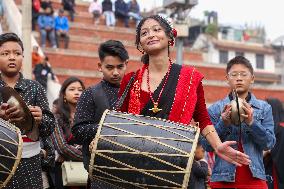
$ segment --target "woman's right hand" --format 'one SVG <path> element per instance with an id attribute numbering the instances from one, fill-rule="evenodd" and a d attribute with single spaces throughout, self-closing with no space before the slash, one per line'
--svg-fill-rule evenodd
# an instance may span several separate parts
<path id="1" fill-rule="evenodd" d="M 247 165 L 249 165 L 251 161 L 249 158 L 249 156 L 239 151 L 238 151 L 231 147 L 231 145 L 234 145 L 238 142 L 234 141 L 225 141 L 217 146 L 216 153 L 220 158 L 225 160 L 225 161 L 229 162 L 238 166 Z"/>

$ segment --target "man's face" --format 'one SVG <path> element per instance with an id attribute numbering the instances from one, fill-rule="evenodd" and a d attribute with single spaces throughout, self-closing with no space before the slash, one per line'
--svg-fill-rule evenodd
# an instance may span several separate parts
<path id="1" fill-rule="evenodd" d="M 5 42 L 0 48 L 0 70 L 2 73 L 3 74 L 9 77 L 12 77 L 18 74 L 22 66 L 23 56 L 23 52 L 20 45 L 16 42 L 9 41 L 11 42 Z"/>
<path id="2" fill-rule="evenodd" d="M 251 84 L 254 82 L 254 75 L 251 74 L 249 68 L 248 68 L 244 65 L 240 64 L 236 64 L 232 66 L 227 75 L 227 81 L 231 88 L 231 90 L 236 89 L 236 90 L 238 94 L 242 94 L 248 92 L 249 89 Z"/>
<path id="3" fill-rule="evenodd" d="M 125 73 L 126 69 L 127 61 L 123 62 L 119 57 L 115 56 L 106 56 L 102 62 L 98 64 L 99 67 L 99 71 L 103 73 L 103 78 L 107 81 L 113 84 L 119 85 Z"/>

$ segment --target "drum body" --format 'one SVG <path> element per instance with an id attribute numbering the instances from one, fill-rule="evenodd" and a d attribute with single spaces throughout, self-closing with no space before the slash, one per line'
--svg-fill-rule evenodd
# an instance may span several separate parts
<path id="1" fill-rule="evenodd" d="M 160 119 L 141 116 L 106 110 L 102 118 L 98 128 L 97 134 L 92 143 L 93 144 L 90 164 L 89 169 L 89 174 L 91 179 L 97 179 L 124 188 L 187 188 L 189 180 L 190 172 L 200 131 L 198 127 L 187 125 L 187 126 Z"/>
<path id="2" fill-rule="evenodd" d="M 5 187 L 15 172 L 19 163 L 21 158 L 22 150 L 23 143 L 20 130 L 16 127 L 8 122 L 0 118 L 0 188 Z"/>

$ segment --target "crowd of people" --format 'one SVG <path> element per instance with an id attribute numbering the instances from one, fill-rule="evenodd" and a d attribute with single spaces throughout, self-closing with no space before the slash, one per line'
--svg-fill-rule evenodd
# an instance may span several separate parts
<path id="1" fill-rule="evenodd" d="M 199 123 L 201 134 L 196 149 L 188 188 L 192 189 L 213 188 L 211 189 L 234 188 L 252 189 L 283 188 L 284 178 L 281 158 L 283 154 L 283 105 L 274 99 L 260 100 L 251 92 L 251 86 L 254 81 L 254 70 L 248 59 L 242 56 L 237 56 L 228 62 L 225 74 L 231 92 L 207 109 L 205 101 L 202 79 L 203 75 L 193 67 L 174 64 L 171 58 L 170 49 L 175 43 L 176 33 L 171 24 L 164 18 L 158 15 L 154 15 L 142 19 L 137 22 L 136 38 L 135 45 L 142 55 L 142 68 L 136 71 L 125 74 L 129 58 L 128 52 L 120 41 L 111 40 L 101 43 L 98 51 L 99 57 L 98 69 L 104 75 L 101 82 L 86 89 L 83 82 L 79 78 L 73 77 L 67 78 L 63 83 L 58 98 L 54 103 L 53 111 L 49 110 L 46 94 L 46 79 L 40 82 L 25 79 L 20 71 L 23 63 L 23 45 L 21 40 L 15 33 L 7 33 L 0 35 L 0 69 L 1 73 L 0 86 L 9 86 L 15 89 L 22 97 L 28 106 L 35 120 L 34 127 L 38 127 L 40 140 L 34 141 L 23 135 L 24 146 L 21 161 L 15 173 L 5 188 L 64 188 L 62 174 L 62 164 L 66 161 L 74 161 L 83 162 L 85 169 L 88 170 L 90 159 L 90 152 L 93 148 L 93 140 L 97 132 L 98 125 L 103 113 L 107 109 L 117 109 L 124 112 L 160 118 L 188 125 L 193 120 Z M 23 121 L 24 117 L 19 107 L 9 105 L 1 99 L 0 118 L 16 124 Z M 52 72 L 48 67 L 48 57 L 40 57 L 35 46 L 33 56 L 36 65 L 34 71 L 35 79 L 40 81 L 38 74 L 42 76 Z M 93 189 L 114 189 L 119 188 L 108 182 L 98 179 L 87 179 L 85 187 Z M 232 105 L 229 103 L 237 97 L 243 100 L 242 111 L 238 123 L 232 122 Z M 108 9 L 101 8 L 95 0 L 90 9 L 94 17 L 94 23 L 98 19 L 97 15 Z M 51 20 L 48 16 L 52 10 L 47 1 L 42 0 L 40 5 L 45 7 L 45 15 L 40 15 L 38 20 Z M 215 152 L 215 161 L 211 169 L 206 158 L 205 150 Z M 134 6 L 127 7 L 123 0 L 116 0 L 115 6 L 135 12 L 138 8 Z M 116 9 L 115 16 L 126 16 L 125 11 L 123 14 Z M 121 106 L 117 106 L 117 101 L 121 101 Z M 95 7 L 99 8 L 98 12 L 94 11 Z M 126 27 L 128 23 L 124 17 Z"/>
<path id="2" fill-rule="evenodd" d="M 60 47 L 60 41 L 63 40 L 64 42 L 64 48 L 67 49 L 69 42 L 69 21 L 74 22 L 76 14 L 75 7 L 76 7 L 75 0 L 62 0 L 61 4 L 61 8 L 58 10 L 54 10 L 51 0 L 32 0 L 32 30 L 36 30 L 37 26 L 40 33 L 40 43 L 42 48 L 46 47 L 46 40 L 48 39 L 51 47 L 56 49 Z M 98 25 L 100 22 L 100 20 L 105 20 L 105 24 L 110 27 L 115 26 L 117 18 L 123 21 L 125 27 L 129 27 L 129 19 L 133 19 L 137 26 L 142 18 L 140 10 L 140 6 L 136 0 L 131 0 L 127 3 L 123 0 L 116 0 L 113 5 L 112 0 L 103 0 L 100 4 L 97 0 L 93 0 L 89 6 L 88 11 L 93 17 L 93 21 L 94 25 Z M 68 12 L 69 18 L 67 15 Z"/>

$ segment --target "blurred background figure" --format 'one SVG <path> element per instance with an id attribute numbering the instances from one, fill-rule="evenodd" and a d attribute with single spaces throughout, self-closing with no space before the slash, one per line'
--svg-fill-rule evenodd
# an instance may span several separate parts
<path id="1" fill-rule="evenodd" d="M 131 0 L 130 2 L 129 0 L 128 7 L 128 15 L 129 17 L 134 19 L 136 21 L 136 25 L 137 27 L 142 18 L 140 12 L 140 7 L 137 1 L 138 0 Z"/>
<path id="2" fill-rule="evenodd" d="M 276 138 L 276 143 L 274 147 L 271 151 L 265 151 L 264 154 L 264 161 L 266 172 L 266 174 L 272 177 L 272 179 L 268 179 L 267 183 L 269 188 L 270 189 L 280 189 L 284 188 L 284 160 L 283 162 L 284 156 L 284 111 L 283 106 L 280 100 L 278 99 L 272 98 L 265 100 L 271 105 L 274 122 L 274 130 Z"/>
<path id="3" fill-rule="evenodd" d="M 40 13 L 41 5 L 41 1 L 39 0 L 32 0 L 32 30 L 34 31 L 36 27 L 36 22 Z"/>
<path id="4" fill-rule="evenodd" d="M 52 74 L 51 75 L 52 80 L 57 80 L 57 79 L 54 74 L 51 67 L 50 66 L 48 57 L 46 56 L 42 62 L 36 65 L 35 66 L 33 72 L 34 77 L 36 81 L 38 81 L 47 91 L 47 86 L 48 74 Z"/>
<path id="5" fill-rule="evenodd" d="M 73 125 L 74 116 L 76 107 L 78 100 L 82 93 L 85 88 L 83 82 L 79 79 L 75 77 L 70 77 L 63 82 L 59 95 L 57 109 L 55 112 L 55 117 L 58 123 L 55 128 L 53 135 L 52 133 L 52 138 L 57 154 L 55 165 L 55 180 L 57 189 L 63 189 L 62 172 L 61 166 L 64 161 L 83 161 L 81 146 L 75 144 L 73 136 L 71 132 L 71 129 Z"/>
<path id="6" fill-rule="evenodd" d="M 56 37 L 57 47 L 59 48 L 60 44 L 59 46 L 60 39 L 63 39 L 64 41 L 64 48 L 67 49 L 69 44 L 69 33 L 68 35 L 69 29 L 69 22 L 67 17 L 65 16 L 64 15 L 64 11 L 63 9 L 59 9 L 59 14 L 55 19 L 55 29 Z"/>
<path id="7" fill-rule="evenodd" d="M 56 44 L 55 33 L 55 21 L 53 15 L 53 11 L 51 8 L 47 8 L 44 13 L 39 16 L 38 19 L 38 23 L 40 31 L 41 39 L 41 45 L 44 49 L 46 46 L 46 39 L 48 35 L 49 42 L 51 43 L 52 48 L 57 48 Z"/>
<path id="8" fill-rule="evenodd" d="M 45 12 L 48 8 L 51 9 L 52 13 L 54 9 L 53 10 L 52 2 L 49 0 L 40 0 L 40 4 L 41 10 L 40 11 L 41 13 Z"/>
<path id="9" fill-rule="evenodd" d="M 62 0 L 62 3 L 63 9 L 69 13 L 71 21 L 73 22 L 74 21 L 75 11 L 75 0 Z"/>
<path id="10" fill-rule="evenodd" d="M 209 174 L 208 165 L 205 159 L 205 151 L 202 146 L 200 142 L 198 142 L 196 149 L 194 158 L 191 170 L 190 180 L 188 188 L 193 189 L 207 189 L 207 181 Z"/>
<path id="11" fill-rule="evenodd" d="M 115 20 L 116 22 L 113 10 L 113 5 L 111 0 L 103 0 L 102 4 L 102 8 L 103 14 L 105 18 L 106 24 L 108 26 L 115 26 Z"/>
<path id="12" fill-rule="evenodd" d="M 42 62 L 43 61 L 43 57 L 40 55 L 38 51 L 39 51 L 39 50 L 38 46 L 34 45 L 36 46 L 33 46 L 32 57 L 32 66 L 34 69 L 35 65 L 36 65 Z"/>
<path id="13" fill-rule="evenodd" d="M 129 20 L 128 11 L 128 7 L 124 0 L 116 0 L 115 3 L 115 15 L 117 19 L 119 19 L 123 20 L 124 24 L 125 27 L 129 27 Z"/>
<path id="14" fill-rule="evenodd" d="M 93 3 L 92 1 L 88 9 L 89 13 L 91 13 L 93 16 L 93 21 L 94 25 L 98 25 L 100 21 L 100 17 L 102 13 L 102 7 L 100 3 L 96 0 L 93 0 Z"/>

